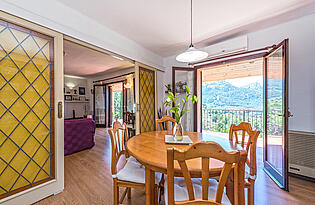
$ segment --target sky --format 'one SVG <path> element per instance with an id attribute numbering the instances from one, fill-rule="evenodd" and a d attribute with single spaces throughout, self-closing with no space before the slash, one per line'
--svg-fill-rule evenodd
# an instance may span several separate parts
<path id="1" fill-rule="evenodd" d="M 237 87 L 241 87 L 249 84 L 257 82 L 261 84 L 262 87 L 263 83 L 263 77 L 261 76 L 250 76 L 252 77 L 248 77 L 232 79 L 224 80 L 226 81 Z"/>

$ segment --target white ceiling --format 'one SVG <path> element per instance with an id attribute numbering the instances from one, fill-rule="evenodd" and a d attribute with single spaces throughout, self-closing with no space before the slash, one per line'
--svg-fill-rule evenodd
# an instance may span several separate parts
<path id="1" fill-rule="evenodd" d="M 69 41 L 64 41 L 64 66 L 65 74 L 76 75 L 81 76 L 92 75 L 106 71 L 112 69 L 116 69 L 127 68 L 133 66 L 131 62 L 124 60 L 119 60 L 111 56 L 89 48 L 73 43 Z"/>
<path id="2" fill-rule="evenodd" d="M 62 3 L 78 11 L 117 32 L 162 56 L 167 56 L 175 54 L 186 49 L 189 44 L 190 26 L 190 0 L 107 0 L 103 1 L 91 0 L 58 0 Z M 315 12 L 314 0 L 215 0 L 193 0 L 194 40 L 196 47 L 200 47 L 207 46 L 214 42 L 236 35 L 261 28 L 263 26 L 271 25 L 304 15 L 306 15 L 306 8 L 308 13 Z"/>

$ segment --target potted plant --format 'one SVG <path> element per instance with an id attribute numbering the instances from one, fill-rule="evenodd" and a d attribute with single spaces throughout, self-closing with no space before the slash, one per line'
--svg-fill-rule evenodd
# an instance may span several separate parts
<path id="1" fill-rule="evenodd" d="M 186 106 L 188 101 L 191 101 L 193 104 L 198 102 L 198 97 L 190 93 L 190 89 L 186 86 L 185 87 L 185 95 L 181 102 L 178 102 L 178 97 L 179 93 L 176 93 L 168 92 L 169 95 L 167 97 L 164 103 L 163 103 L 165 107 L 171 107 L 170 110 L 170 112 L 174 113 L 176 124 L 175 122 L 175 127 L 173 131 L 173 136 L 179 141 L 183 139 L 183 130 L 181 122 L 182 118 L 184 117 L 188 110 L 186 110 Z"/>

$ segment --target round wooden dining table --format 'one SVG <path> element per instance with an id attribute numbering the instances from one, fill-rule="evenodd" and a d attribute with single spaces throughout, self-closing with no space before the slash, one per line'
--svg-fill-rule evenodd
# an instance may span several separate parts
<path id="1" fill-rule="evenodd" d="M 135 136 L 128 140 L 126 146 L 127 152 L 145 166 L 146 205 L 154 204 L 154 196 L 152 198 L 154 187 L 155 172 L 159 172 L 167 175 L 167 148 L 176 148 L 180 150 L 184 150 L 188 148 L 189 144 L 165 144 L 165 135 L 172 135 L 171 131 L 153 131 L 151 132 L 146 132 Z M 217 143 L 223 147 L 228 152 L 232 152 L 239 150 L 241 153 L 242 158 L 241 163 L 237 164 L 231 172 L 226 184 L 226 192 L 232 204 L 236 200 L 242 204 L 244 200 L 244 170 L 247 153 L 241 146 L 233 144 L 229 139 L 211 134 L 195 132 L 184 132 L 184 135 L 188 135 L 193 142 L 204 141 L 212 141 Z M 189 170 L 192 177 L 201 177 L 201 159 L 193 159 L 186 161 Z M 209 172 L 209 177 L 219 176 L 224 163 L 214 159 L 210 159 Z M 181 176 L 181 173 L 179 165 L 175 163 L 175 176 Z M 238 178 L 233 178 L 235 174 Z M 239 194 L 233 194 L 237 192 Z"/>

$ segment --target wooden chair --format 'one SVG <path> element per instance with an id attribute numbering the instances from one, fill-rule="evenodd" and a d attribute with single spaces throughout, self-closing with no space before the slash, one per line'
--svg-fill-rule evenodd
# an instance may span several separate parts
<path id="1" fill-rule="evenodd" d="M 229 137 L 230 141 L 234 142 L 241 145 L 244 149 L 246 145 L 246 150 L 248 154 L 247 156 L 245 171 L 245 186 L 248 190 L 248 203 L 249 205 L 253 205 L 254 203 L 254 185 L 257 173 L 256 151 L 257 144 L 257 140 L 260 133 L 260 131 L 252 130 L 251 124 L 246 122 L 243 122 L 238 125 L 232 124 L 229 133 Z M 239 142 L 239 137 L 236 132 L 240 132 L 241 130 L 242 134 L 240 141 Z M 248 135 L 248 139 L 246 139 L 246 134 Z"/>
<path id="2" fill-rule="evenodd" d="M 163 124 L 164 122 L 166 123 L 166 127 L 168 130 L 169 126 L 169 122 L 173 123 L 172 124 L 172 131 L 173 131 L 175 124 L 175 119 L 170 116 L 166 115 L 164 116 L 160 119 L 156 119 L 156 131 L 160 130 L 159 129 L 159 127 L 160 125 L 160 129 L 163 131 L 164 129 Z"/>
<path id="3" fill-rule="evenodd" d="M 127 193 L 128 193 L 128 198 L 131 198 L 131 188 L 138 188 L 145 189 L 145 169 L 141 164 L 137 162 L 135 158 L 129 156 L 125 148 L 125 144 L 128 139 L 128 132 L 125 122 L 122 126 L 117 120 L 113 124 L 113 128 L 108 130 L 111 139 L 112 151 L 111 170 L 113 179 L 114 205 L 117 205 L 122 203 Z M 158 193 L 157 192 L 159 187 L 155 184 L 155 190 L 154 197 L 157 205 L 158 198 L 157 200 Z M 119 187 L 126 187 L 126 188 L 122 196 L 119 200 Z M 160 175 L 159 177 L 157 173 L 156 178 L 156 182 L 158 182 Z"/>
<path id="4" fill-rule="evenodd" d="M 169 123 L 172 123 L 172 130 L 171 130 L 173 134 L 173 132 L 175 125 L 175 121 L 176 123 L 175 119 L 168 115 L 164 115 L 162 118 L 158 119 L 156 119 L 156 131 L 158 131 L 159 129 L 159 125 L 162 132 L 164 129 L 163 123 L 166 123 L 166 129 L 170 128 L 169 127 Z M 165 178 L 164 180 L 164 175 L 163 173 L 159 184 L 160 188 L 159 201 L 160 203 L 163 193 L 164 195 L 164 186 Z"/>
<path id="5" fill-rule="evenodd" d="M 231 204 L 227 196 L 224 192 L 224 188 L 232 167 L 234 163 L 239 163 L 241 158 L 239 150 L 231 153 L 226 152 L 220 145 L 214 142 L 195 142 L 186 151 L 179 151 L 173 148 L 169 148 L 167 151 L 167 186 L 165 186 L 168 192 L 168 196 L 165 200 L 166 204 L 170 205 L 179 204 L 216 204 L 214 205 L 223 204 Z M 198 178 L 191 178 L 186 162 L 186 160 L 194 159 L 195 158 L 201 158 L 202 162 L 202 179 Z M 209 168 L 210 158 L 213 158 L 225 162 L 224 166 L 221 172 L 219 183 L 214 179 L 209 178 Z M 182 175 L 185 177 L 180 177 L 174 178 L 174 163 L 176 159 L 181 169 Z M 235 182 L 237 185 L 238 181 L 235 176 Z"/>

